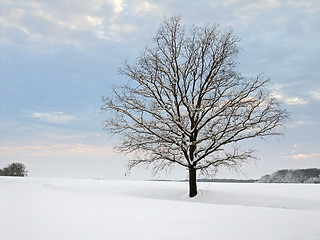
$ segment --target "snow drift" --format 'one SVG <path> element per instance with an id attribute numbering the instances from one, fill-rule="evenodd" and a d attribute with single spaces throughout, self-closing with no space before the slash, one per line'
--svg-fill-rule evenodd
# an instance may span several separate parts
<path id="1" fill-rule="evenodd" d="M 190 240 L 194 239 L 237 240 L 275 239 L 284 240 L 316 240 L 320 239 L 320 185 L 310 184 L 303 185 L 291 184 L 267 184 L 257 183 L 251 184 L 229 183 L 199 183 L 199 193 L 197 197 L 190 199 L 187 194 L 188 183 L 180 182 L 115 181 L 108 180 L 41 179 L 0 177 L 0 235 L 3 240 L 54 240 L 71 239 L 84 240 L 115 239 L 119 240 L 126 239 L 155 239 Z"/>

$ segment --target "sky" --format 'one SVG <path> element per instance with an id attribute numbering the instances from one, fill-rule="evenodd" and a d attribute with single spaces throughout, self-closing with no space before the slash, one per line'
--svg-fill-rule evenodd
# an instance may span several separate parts
<path id="1" fill-rule="evenodd" d="M 97 178 L 116 179 L 153 179 L 151 171 L 142 167 L 133 170 L 130 175 L 126 176 L 126 162 L 131 156 L 118 153 L 113 149 L 119 142 L 119 138 L 104 131 L 102 123 L 106 115 L 100 111 L 102 104 L 101 97 L 110 95 L 114 86 L 121 86 L 126 80 L 117 72 L 125 60 L 133 63 L 145 46 L 152 46 L 152 39 L 162 21 L 167 17 L 181 14 L 182 22 L 187 26 L 219 23 L 222 30 L 232 28 L 234 33 L 241 39 L 239 44 L 238 69 L 244 75 L 253 76 L 260 73 L 265 73 L 272 78 L 271 92 L 291 114 L 291 119 L 287 122 L 284 136 L 263 140 L 257 139 L 246 142 L 242 146 L 256 149 L 259 160 L 243 166 L 241 172 L 224 169 L 216 176 L 222 178 L 259 178 L 263 175 L 285 168 L 293 169 L 314 167 L 320 168 L 320 21 L 320 2 L 316 0 L 189 0 L 55 0 L 0 0 L 0 168 L 14 162 L 20 162 L 26 165 L 30 177 Z M 187 171 L 178 166 L 168 174 L 164 173 L 154 178 L 181 179 L 187 178 Z"/>

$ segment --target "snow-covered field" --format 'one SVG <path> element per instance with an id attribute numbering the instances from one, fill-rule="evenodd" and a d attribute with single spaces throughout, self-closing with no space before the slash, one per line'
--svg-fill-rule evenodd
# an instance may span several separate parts
<path id="1" fill-rule="evenodd" d="M 277 184 L 203 183 L 199 184 L 199 195 L 191 200 L 187 195 L 188 183 L 182 182 L 114 181 L 110 180 L 89 180 L 18 178 L 0 177 L 0 239 L 9 240 L 120 240 L 151 240 L 155 239 L 190 240 L 196 239 L 227 240 L 320 240 L 320 185 Z"/>

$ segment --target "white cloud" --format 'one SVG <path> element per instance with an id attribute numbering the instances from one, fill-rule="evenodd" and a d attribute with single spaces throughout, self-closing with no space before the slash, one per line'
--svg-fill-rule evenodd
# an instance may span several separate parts
<path id="1" fill-rule="evenodd" d="M 277 92 L 273 92 L 272 94 L 271 92 L 271 97 L 273 97 L 273 98 L 281 100 L 283 97 L 283 95 Z"/>
<path id="2" fill-rule="evenodd" d="M 49 145 L 33 145 L 11 146 L 0 146 L 0 155 L 7 156 L 11 155 L 31 157 L 37 157 L 60 156 L 93 156 L 110 155 L 115 154 L 115 150 L 110 147 L 81 144 L 53 144 Z"/>
<path id="3" fill-rule="evenodd" d="M 320 101 L 320 90 L 313 90 L 315 91 L 311 91 L 311 97 L 316 100 Z"/>
<path id="4" fill-rule="evenodd" d="M 292 98 L 284 98 L 285 103 L 289 105 L 304 105 L 308 103 L 308 101 L 304 99 L 298 97 L 294 97 Z"/>
<path id="5" fill-rule="evenodd" d="M 69 35 L 72 39 L 72 32 L 84 32 L 91 33 L 91 34 L 99 39 L 109 40 L 110 39 L 107 35 L 104 25 L 104 19 L 100 17 L 96 17 L 89 15 L 74 15 L 67 18 L 69 19 L 56 21 L 55 24 L 65 29 L 63 30 L 66 31 L 71 31 Z M 82 44 L 77 41 L 73 41 L 74 45 L 78 46 Z M 72 43 L 72 40 L 68 42 Z M 83 38 L 82 41 L 84 40 Z"/>
<path id="6" fill-rule="evenodd" d="M 93 26 L 97 26 L 102 24 L 103 23 L 103 19 L 101 18 L 99 18 L 91 16 L 86 16 L 86 19 L 89 24 Z"/>
<path id="7" fill-rule="evenodd" d="M 251 23 L 256 22 L 257 18 L 262 14 L 266 12 L 271 11 L 281 6 L 282 2 L 278 0 L 229 0 L 217 1 L 207 0 L 211 6 L 217 10 L 225 8 L 228 9 L 228 13 L 232 14 L 235 18 L 235 23 L 243 25 L 248 25 Z"/>
<path id="8" fill-rule="evenodd" d="M 59 44 L 70 44 L 80 48 L 84 48 L 86 44 L 90 44 L 95 40 L 113 40 L 128 39 L 127 35 L 136 32 L 141 34 L 141 23 L 148 23 L 147 16 L 154 19 L 161 15 L 165 14 L 163 10 L 163 4 L 167 3 L 166 1 L 161 3 L 149 1 L 133 0 L 134 1 L 114 0 L 98 0 L 86 1 L 82 0 L 76 1 L 58 1 L 54 2 L 48 1 L 8 1 L 4 3 L 7 10 L 6 12 L 0 10 L 0 25 L 4 34 L 0 37 L 7 42 L 16 43 L 22 45 L 26 43 L 30 45 L 42 42 L 46 44 L 50 43 Z"/>
<path id="9" fill-rule="evenodd" d="M 123 1 L 119 0 L 110 1 L 94 0 L 89 2 L 82 1 L 75 3 L 62 4 L 62 2 L 57 2 L 57 4 L 52 4 L 48 2 L 7 2 L 6 7 L 7 11 L 0 11 L 0 26 L 4 34 L 0 37 L 4 40 L 15 43 L 23 43 L 33 44 L 40 41 L 47 43 L 70 44 L 80 47 L 93 37 L 100 39 L 108 39 L 106 29 L 108 29 L 105 25 L 112 17 L 111 13 L 115 12 L 120 13 L 123 9 Z M 89 33 L 84 37 L 79 38 L 79 32 Z M 102 8 L 103 4 L 107 6 Z"/>
<path id="10" fill-rule="evenodd" d="M 284 158 L 299 161 L 309 161 L 320 160 L 320 149 L 316 148 L 312 150 L 311 148 L 309 151 L 302 152 L 298 149 L 302 147 L 298 147 L 295 143 L 292 147 L 292 148 L 284 157 Z"/>
<path id="11" fill-rule="evenodd" d="M 137 30 L 137 27 L 134 25 L 129 23 L 125 23 L 117 24 L 119 23 L 114 23 L 109 26 L 109 32 L 111 36 L 115 39 L 119 41 L 124 35 L 129 34 Z"/>
<path id="12" fill-rule="evenodd" d="M 61 124 L 65 124 L 75 120 L 76 118 L 74 115 L 66 114 L 62 112 L 36 112 L 31 114 L 32 117 L 40 120 L 41 121 L 50 123 Z"/>
<path id="13" fill-rule="evenodd" d="M 158 4 L 147 2 L 149 1 L 137 1 L 137 2 L 134 6 L 134 11 L 138 14 L 144 13 L 148 13 L 150 12 L 154 14 L 161 11 L 162 8 Z"/>
<path id="14" fill-rule="evenodd" d="M 320 11 L 320 5 L 318 1 L 314 0 L 297 0 L 293 1 L 288 1 L 287 5 L 292 6 L 298 9 L 304 9 L 308 11 L 310 13 L 315 13 Z"/>
<path id="15" fill-rule="evenodd" d="M 51 139 L 55 141 L 62 142 L 69 142 L 83 140 L 86 138 L 86 135 L 82 134 L 73 134 L 69 135 L 56 133 L 51 132 L 46 134 L 45 135 L 45 136 L 47 139 Z"/>
<path id="16" fill-rule="evenodd" d="M 124 9 L 124 7 L 125 5 L 123 0 L 109 0 L 109 3 L 110 1 L 113 5 L 113 8 L 115 13 L 119 13 L 123 11 Z"/>
<path id="17" fill-rule="evenodd" d="M 307 125 L 312 125 L 317 124 L 317 122 L 305 120 L 299 120 L 297 121 L 291 122 L 287 124 L 288 129 L 289 128 L 292 128 L 299 127 Z"/>
<path id="18" fill-rule="evenodd" d="M 306 154 L 298 154 L 292 155 L 292 158 L 295 160 L 307 160 L 313 158 L 320 158 L 320 153 L 308 153 Z"/>
<path id="19" fill-rule="evenodd" d="M 240 24 L 249 24 L 255 21 L 260 16 L 264 14 L 269 11 L 270 12 L 274 11 L 278 9 L 287 9 L 283 13 L 281 18 L 276 20 L 282 19 L 282 21 L 286 21 L 286 15 L 292 15 L 292 9 L 296 9 L 298 11 L 305 11 L 311 13 L 316 13 L 320 11 L 320 5 L 317 1 L 299 0 L 290 1 L 280 0 L 230 0 L 216 1 L 206 0 L 210 1 L 211 5 L 218 8 L 222 6 L 227 7 L 233 14 L 235 16 L 244 21 Z M 269 22 L 276 19 L 268 19 L 268 23 Z"/>
<path id="20" fill-rule="evenodd" d="M 286 95 L 276 91 L 271 94 L 272 97 L 281 101 L 282 101 L 288 105 L 303 105 L 308 104 L 308 101 L 305 99 L 298 97 L 292 97 L 286 96 Z"/>
<path id="21" fill-rule="evenodd" d="M 76 31 L 81 31 L 86 33 L 89 38 L 93 36 L 97 39 L 107 39 L 111 40 L 114 36 L 117 41 L 122 32 L 114 26 L 127 27 L 123 32 L 131 34 L 135 30 L 138 34 L 139 27 L 134 28 L 130 27 L 131 31 L 128 31 L 129 26 L 137 25 L 142 26 L 140 22 L 149 23 L 151 19 L 153 23 L 158 22 L 160 16 L 176 13 L 185 12 L 186 16 L 182 16 L 188 18 L 186 7 L 190 9 L 191 3 L 187 2 L 176 1 L 134 0 L 129 1 L 121 0 L 91 0 L 65 1 L 61 0 L 55 1 L 44 1 L 34 0 L 30 1 L 14 0 L 16 1 L 3 0 L 2 3 L 7 11 L 0 12 L 1 22 L 6 22 L 5 30 L 6 30 L 7 39 L 14 38 L 21 38 L 21 35 L 7 34 L 12 31 L 12 27 L 23 32 L 30 41 L 39 41 L 48 42 L 73 44 L 79 46 L 79 42 L 83 42 L 93 40 L 80 38 Z M 313 1 L 309 1 L 253 0 L 221 0 L 217 1 L 203 0 L 198 3 L 199 6 L 207 6 L 212 8 L 206 9 L 209 12 L 222 10 L 228 12 L 229 19 L 224 18 L 222 22 L 235 22 L 242 25 L 261 21 L 266 19 L 257 19 L 266 12 L 273 12 L 274 9 L 284 9 L 288 6 L 297 9 L 301 8 L 305 11 L 308 9 L 319 9 L 319 6 Z M 272 26 L 276 19 L 274 15 L 268 15 L 268 21 L 262 21 Z M 284 10 L 284 14 L 278 14 L 277 19 L 289 15 Z M 197 21 L 199 17 L 192 17 L 191 22 Z M 267 34 L 273 34 L 270 31 L 266 30 Z M 194 9 L 195 13 L 201 9 Z M 268 22 L 272 20 L 272 24 Z"/>

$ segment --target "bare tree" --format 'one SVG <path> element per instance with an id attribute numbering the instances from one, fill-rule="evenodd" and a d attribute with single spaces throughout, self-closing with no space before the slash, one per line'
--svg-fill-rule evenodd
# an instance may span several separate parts
<path id="1" fill-rule="evenodd" d="M 236 64 L 235 59 L 239 50 L 237 44 L 239 40 L 233 34 L 231 30 L 225 31 L 220 31 L 217 25 L 201 27 L 194 26 L 189 32 L 182 26 L 180 17 L 173 17 L 163 22 L 153 40 L 156 45 L 152 48 L 146 47 L 139 57 L 134 65 L 126 63 L 120 69 L 120 73 L 129 78 L 128 84 L 114 89 L 114 97 L 104 97 L 102 111 L 109 111 L 109 117 L 104 123 L 106 130 L 114 134 L 121 134 L 123 138 L 119 150 L 129 153 L 136 152 L 136 158 L 131 160 L 128 165 L 129 169 L 141 164 L 151 165 L 155 173 L 177 163 L 189 170 L 189 196 L 194 197 L 197 193 L 197 187 L 196 182 L 197 172 L 213 175 L 220 167 L 239 167 L 245 160 L 253 158 L 253 150 L 242 150 L 237 143 L 243 140 L 258 137 L 264 138 L 270 136 L 282 134 L 279 128 L 288 116 L 287 112 L 281 109 L 279 103 L 271 96 L 266 87 L 270 80 L 266 75 L 259 75 L 251 78 L 245 77 L 236 71 Z"/>

